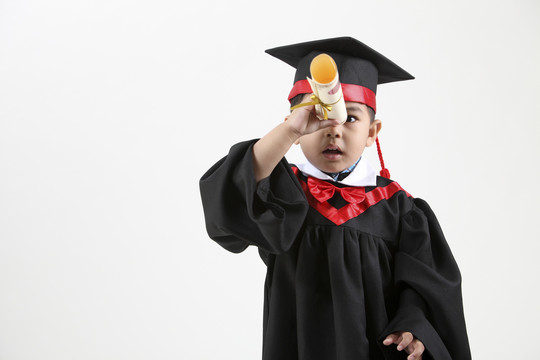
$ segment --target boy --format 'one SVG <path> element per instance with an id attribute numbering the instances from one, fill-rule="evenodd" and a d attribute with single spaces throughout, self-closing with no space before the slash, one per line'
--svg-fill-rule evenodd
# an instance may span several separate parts
<path id="1" fill-rule="evenodd" d="M 312 90 L 306 80 L 311 60 L 322 52 L 330 54 L 337 64 L 348 115 L 347 122 L 341 125 L 335 120 L 318 120 L 311 104 L 295 108 L 284 122 L 258 141 L 238 144 L 202 177 L 200 184 L 207 229 L 209 236 L 230 252 L 240 252 L 250 245 L 255 245 L 268 268 L 265 286 L 263 360 L 455 359 L 468 360 L 470 355 L 462 307 L 460 274 L 433 212 L 423 200 L 414 198 L 389 178 L 385 168 L 379 177 L 361 156 L 365 147 L 374 144 L 382 124 L 374 118 L 376 84 L 409 79 L 413 77 L 386 58 L 355 39 L 345 37 L 308 42 L 267 50 L 271 54 L 297 68 L 293 89 L 289 97 L 293 105 L 307 102 Z M 309 163 L 296 167 L 288 164 L 284 156 L 293 143 L 299 143 Z"/>

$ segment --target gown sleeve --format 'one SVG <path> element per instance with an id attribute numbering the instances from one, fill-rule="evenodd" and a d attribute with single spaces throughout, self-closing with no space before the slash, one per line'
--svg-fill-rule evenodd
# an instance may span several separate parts
<path id="1" fill-rule="evenodd" d="M 463 310 L 460 272 L 436 218 L 428 204 L 420 199 L 415 199 L 413 207 L 401 220 L 401 227 L 398 252 L 395 257 L 394 281 L 400 292 L 399 303 L 396 314 L 383 333 L 382 340 L 392 332 L 409 331 L 424 343 L 426 349 L 423 358 L 441 360 L 467 360 L 471 357 Z"/>
<path id="2" fill-rule="evenodd" d="M 278 164 L 270 176 L 257 183 L 254 176 L 252 150 L 255 140 L 237 144 L 230 149 L 229 154 L 218 162 L 205 173 L 199 183 L 207 231 L 210 237 L 224 248 L 235 253 L 243 252 L 249 245 L 257 246 L 260 251 L 277 254 L 287 251 L 291 247 L 303 224 L 308 208 L 306 198 L 296 177 L 285 159 Z"/>

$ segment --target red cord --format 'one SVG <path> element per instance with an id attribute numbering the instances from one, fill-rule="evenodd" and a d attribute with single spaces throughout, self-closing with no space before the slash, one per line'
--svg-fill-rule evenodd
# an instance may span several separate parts
<path id="1" fill-rule="evenodd" d="M 382 154 L 378 137 L 376 139 L 377 150 L 381 166 L 380 176 L 390 179 L 390 174 L 389 170 L 385 168 L 385 166 Z"/>

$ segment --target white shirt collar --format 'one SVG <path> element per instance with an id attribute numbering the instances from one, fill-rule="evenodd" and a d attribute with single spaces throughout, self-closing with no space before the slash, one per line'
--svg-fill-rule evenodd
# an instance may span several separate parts
<path id="1" fill-rule="evenodd" d="M 342 180 L 336 182 L 349 186 L 356 186 L 361 187 L 370 186 L 376 186 L 377 175 L 375 171 L 364 157 L 362 157 L 353 171 L 346 177 Z M 306 163 L 298 164 L 297 166 L 302 173 L 307 176 L 311 176 L 320 179 L 334 181 L 330 176 L 318 169 L 308 161 L 306 159 Z"/>

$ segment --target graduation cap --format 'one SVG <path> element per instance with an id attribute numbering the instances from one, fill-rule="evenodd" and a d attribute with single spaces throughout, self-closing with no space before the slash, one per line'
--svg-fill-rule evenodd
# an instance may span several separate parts
<path id="1" fill-rule="evenodd" d="M 375 97 L 377 84 L 413 79 L 415 78 L 386 57 L 359 41 L 351 37 L 334 38 L 312 41 L 278 47 L 266 50 L 267 53 L 283 61 L 297 69 L 294 80 L 294 84 L 288 98 L 290 100 L 297 95 L 312 92 L 311 87 L 306 79 L 310 74 L 310 65 L 313 58 L 322 53 L 330 55 L 336 63 L 345 100 L 364 103 L 376 111 L 376 104 Z"/>
<path id="2" fill-rule="evenodd" d="M 313 92 L 306 78 L 310 75 L 311 62 L 318 54 L 325 53 L 333 58 L 337 66 L 340 80 L 345 101 L 362 102 L 376 111 L 376 89 L 378 84 L 414 79 L 413 76 L 384 56 L 363 43 L 351 37 L 339 37 L 300 43 L 268 49 L 267 53 L 283 61 L 297 69 L 295 75 L 293 87 L 288 97 L 289 101 L 297 95 Z M 380 173 L 383 177 L 390 178 L 390 173 L 385 167 L 378 137 L 376 141 L 379 158 L 382 169 Z"/>

